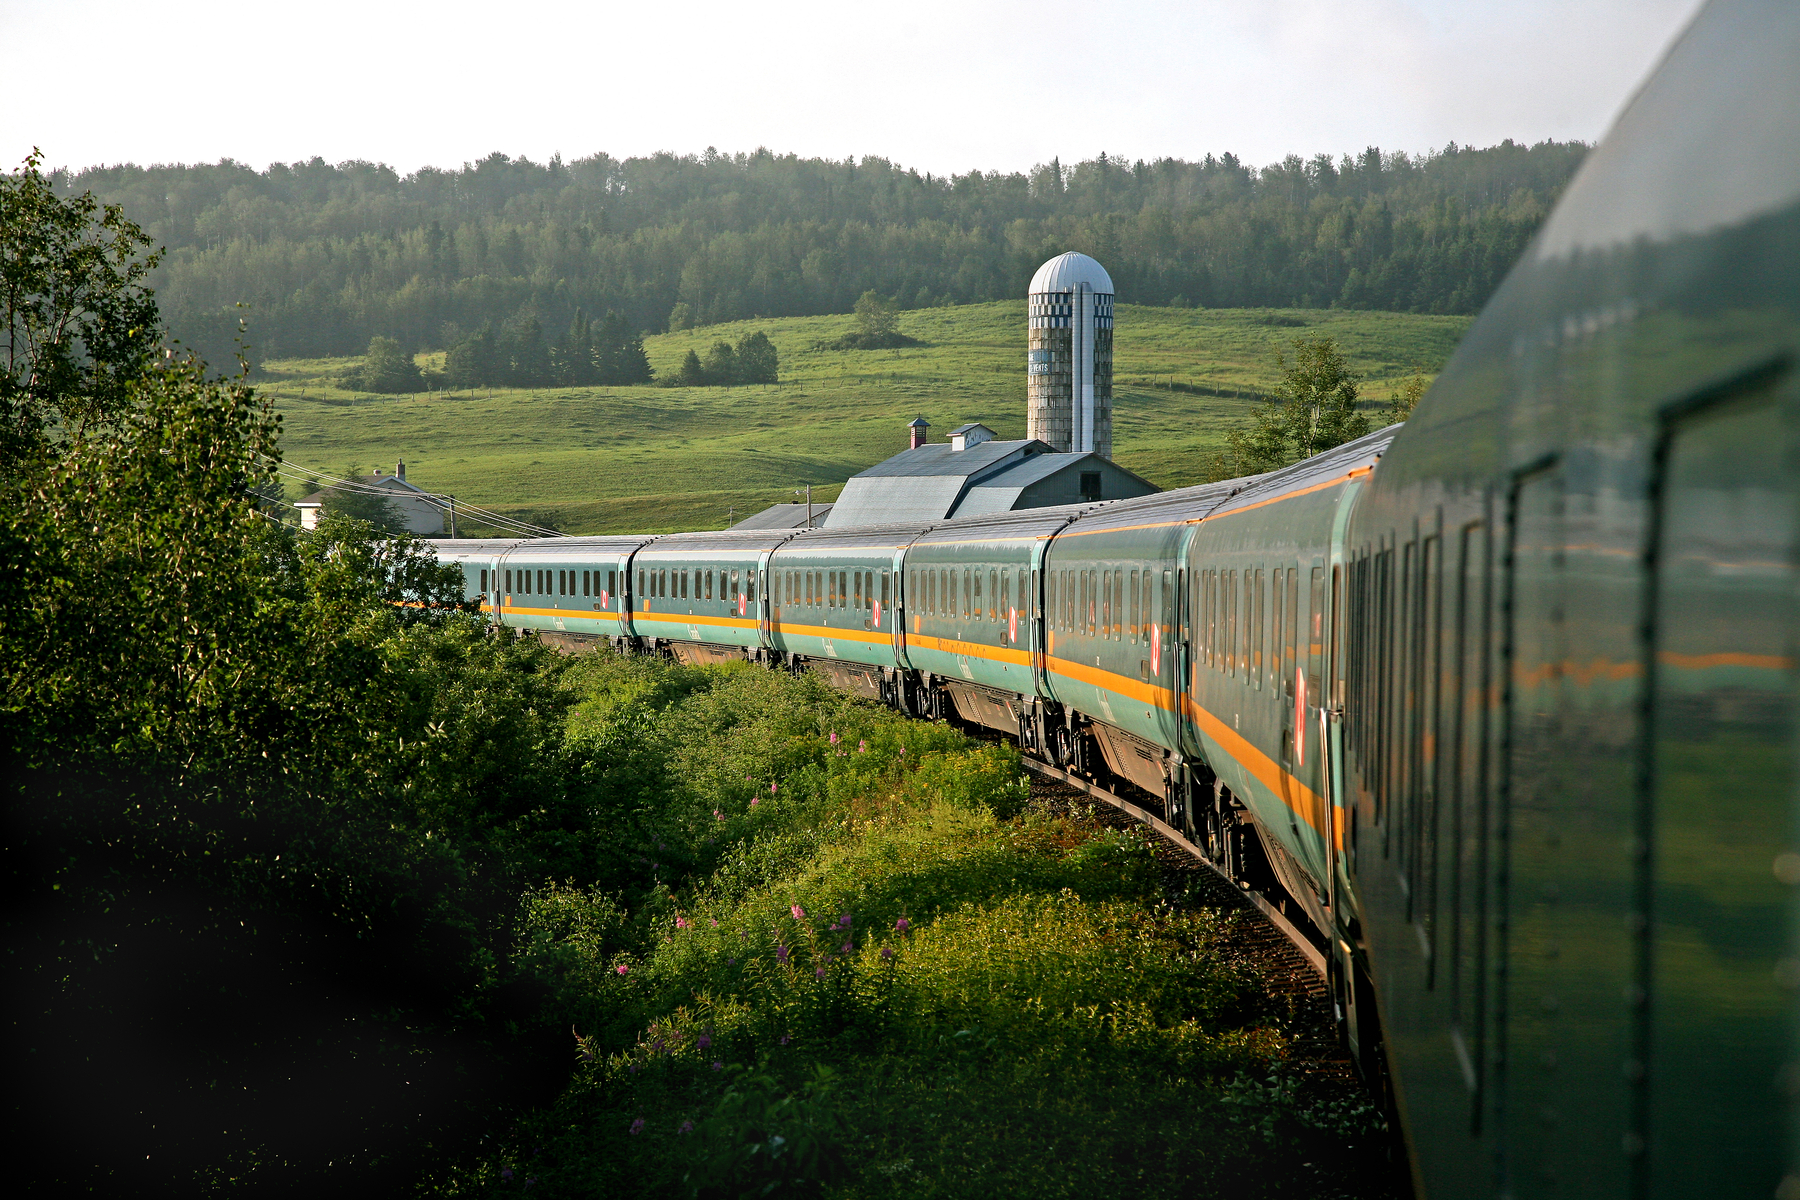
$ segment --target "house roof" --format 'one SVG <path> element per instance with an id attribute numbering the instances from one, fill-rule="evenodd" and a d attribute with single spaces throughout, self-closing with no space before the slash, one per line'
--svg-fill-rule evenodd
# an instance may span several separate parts
<path id="1" fill-rule="evenodd" d="M 1052 451 L 1046 443 L 1033 439 L 1007 441 L 988 440 L 957 452 L 949 443 L 935 443 L 905 450 L 849 479 L 837 500 L 827 526 L 837 528 L 897 522 L 942 520 L 953 511 L 970 485 L 1003 468 L 1009 463 Z"/>
<path id="2" fill-rule="evenodd" d="M 425 490 L 399 476 L 390 474 L 354 476 L 350 481 L 357 484 L 424 495 Z M 293 507 L 322 507 L 327 496 L 335 489 L 325 488 L 304 497 L 294 503 Z"/>
<path id="3" fill-rule="evenodd" d="M 853 476 L 852 480 L 914 476 L 955 476 L 964 478 L 988 470 L 1015 454 L 1050 453 L 1052 448 L 1048 444 L 1035 439 L 1007 440 L 992 439 L 961 451 L 954 451 L 949 443 L 932 443 L 903 451 Z"/>
<path id="4" fill-rule="evenodd" d="M 987 430 L 991 435 L 994 431 L 981 422 L 971 422 L 962 425 L 951 431 L 948 436 L 953 437 L 964 434 L 974 430 L 981 429 Z"/>

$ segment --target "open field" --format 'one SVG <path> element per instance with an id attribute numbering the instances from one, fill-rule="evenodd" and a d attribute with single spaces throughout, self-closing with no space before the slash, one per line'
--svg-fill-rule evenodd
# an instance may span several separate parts
<path id="1" fill-rule="evenodd" d="M 905 447 L 905 423 L 923 414 L 937 439 L 962 422 L 981 419 L 1007 438 L 1025 431 L 1025 304 L 1010 301 L 906 312 L 900 328 L 925 344 L 900 350 L 830 351 L 813 348 L 850 327 L 846 315 L 757 320 L 653 336 L 645 344 L 658 375 L 672 372 L 686 352 L 764 329 L 781 352 L 781 384 L 734 388 L 554 388 L 382 397 L 344 391 L 335 382 L 356 360 L 271 360 L 258 386 L 285 416 L 284 453 L 296 465 L 336 473 L 406 460 L 411 481 L 462 500 L 580 533 L 715 528 L 779 501 L 811 482 L 815 501 L 833 499 L 844 479 Z M 1379 407 L 1414 368 L 1436 374 L 1473 318 L 1330 310 L 1189 309 L 1119 307 L 1115 351 L 1115 459 L 1166 489 L 1198 481 L 1206 460 L 1275 378 L 1271 351 L 1298 336 L 1334 336 L 1364 379 L 1363 396 Z"/>

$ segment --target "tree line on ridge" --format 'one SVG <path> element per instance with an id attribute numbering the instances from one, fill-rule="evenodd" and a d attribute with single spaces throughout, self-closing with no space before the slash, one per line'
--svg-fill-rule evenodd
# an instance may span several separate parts
<path id="1" fill-rule="evenodd" d="M 1480 150 L 1453 144 L 1423 156 L 1377 150 L 1252 166 L 1232 155 L 1131 162 L 1102 155 L 1067 167 L 1056 160 L 1024 172 L 919 173 L 878 157 L 837 161 L 768 152 L 534 161 L 497 154 L 453 170 L 426 168 L 406 176 L 378 163 L 279 162 L 260 172 L 240 163 L 98 167 L 52 175 L 58 192 L 116 203 L 168 252 L 150 277 L 172 332 L 216 362 L 229 361 L 240 318 L 245 318 L 253 358 L 361 353 L 377 335 L 414 349 L 448 349 L 472 339 L 465 359 L 495 363 L 510 337 L 506 372 L 556 372 L 523 331 L 561 328 L 594 313 L 595 346 L 632 357 L 606 323 L 638 332 L 751 318 L 848 312 L 870 290 L 904 309 L 1020 297 L 1036 265 L 1062 250 L 1080 249 L 1105 263 L 1124 302 L 1205 306 L 1342 307 L 1442 313 L 1474 313 L 1506 273 L 1587 151 L 1583 143 L 1504 143 Z M 566 369 L 621 380 L 636 371 L 606 351 Z"/>

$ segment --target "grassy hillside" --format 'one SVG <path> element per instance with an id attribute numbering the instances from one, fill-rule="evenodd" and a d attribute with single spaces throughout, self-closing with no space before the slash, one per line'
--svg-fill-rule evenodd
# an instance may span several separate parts
<path id="1" fill-rule="evenodd" d="M 811 482 L 815 500 L 830 500 L 847 477 L 905 447 L 905 423 L 925 415 L 937 440 L 962 421 L 983 420 L 1005 437 L 1025 436 L 1025 322 L 1022 300 L 908 312 L 901 327 L 925 344 L 897 351 L 828 351 L 813 348 L 848 328 L 847 316 L 758 320 L 654 336 L 645 344 L 659 375 L 672 372 L 686 351 L 765 329 L 782 354 L 782 383 L 729 389 L 585 388 L 482 391 L 475 395 L 375 397 L 343 391 L 335 383 L 355 359 L 273 360 L 260 386 L 285 416 L 285 454 L 295 464 L 336 473 L 406 460 L 411 481 L 475 504 L 528 517 L 574 533 L 712 528 L 791 497 L 795 488 Z M 1197 310 L 1120 306 L 1115 346 L 1116 461 L 1167 489 L 1198 481 L 1206 459 L 1273 381 L 1272 351 L 1296 336 L 1333 336 L 1365 378 L 1363 397 L 1378 406 L 1414 368 L 1435 374 L 1473 318 L 1324 310 Z"/>

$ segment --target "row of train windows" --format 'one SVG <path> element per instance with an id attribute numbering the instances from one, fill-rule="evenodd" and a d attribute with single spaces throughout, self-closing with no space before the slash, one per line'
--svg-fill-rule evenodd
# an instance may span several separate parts
<path id="1" fill-rule="evenodd" d="M 856 609 L 870 612 L 878 602 L 886 609 L 890 604 L 890 573 L 886 571 L 817 571 L 789 570 L 775 573 L 776 601 L 780 605 Z"/>
<path id="2" fill-rule="evenodd" d="M 501 573 L 505 593 L 575 596 L 576 580 L 579 574 L 580 596 L 613 596 L 616 582 L 616 570 L 605 571 L 603 584 L 601 571 L 583 571 L 540 569 L 536 570 L 508 569 Z M 481 593 L 486 594 L 489 590 L 490 572 L 484 568 L 480 573 Z"/>
<path id="3" fill-rule="evenodd" d="M 1229 677 L 1242 677 L 1247 684 L 1261 689 L 1265 680 L 1278 681 L 1291 692 L 1288 676 L 1301 664 L 1300 656 L 1322 641 L 1323 568 L 1311 569 L 1310 631 L 1301 627 L 1299 567 L 1271 569 L 1207 569 L 1194 580 L 1196 654 L 1198 661 Z"/>
<path id="4" fill-rule="evenodd" d="M 1055 630 L 1091 637 L 1135 643 L 1149 640 L 1153 626 L 1168 628 L 1174 596 L 1171 570 L 1162 570 L 1160 598 L 1156 586 L 1158 578 L 1156 570 L 1114 568 L 1106 569 L 1052 571 L 1047 579 L 1045 601 Z"/>
<path id="5" fill-rule="evenodd" d="M 1025 568 L 986 570 L 985 590 L 982 569 L 945 567 L 912 572 L 909 576 L 908 591 L 913 609 L 923 615 L 978 620 L 1010 621 L 1016 595 L 1020 615 L 1030 617 L 1029 571 Z"/>
<path id="6" fill-rule="evenodd" d="M 747 604 L 754 604 L 756 599 L 755 571 L 739 569 L 669 569 L 640 567 L 638 574 L 638 591 L 640 596 L 650 598 L 709 600 L 719 599 L 735 605 L 741 591 Z"/>

